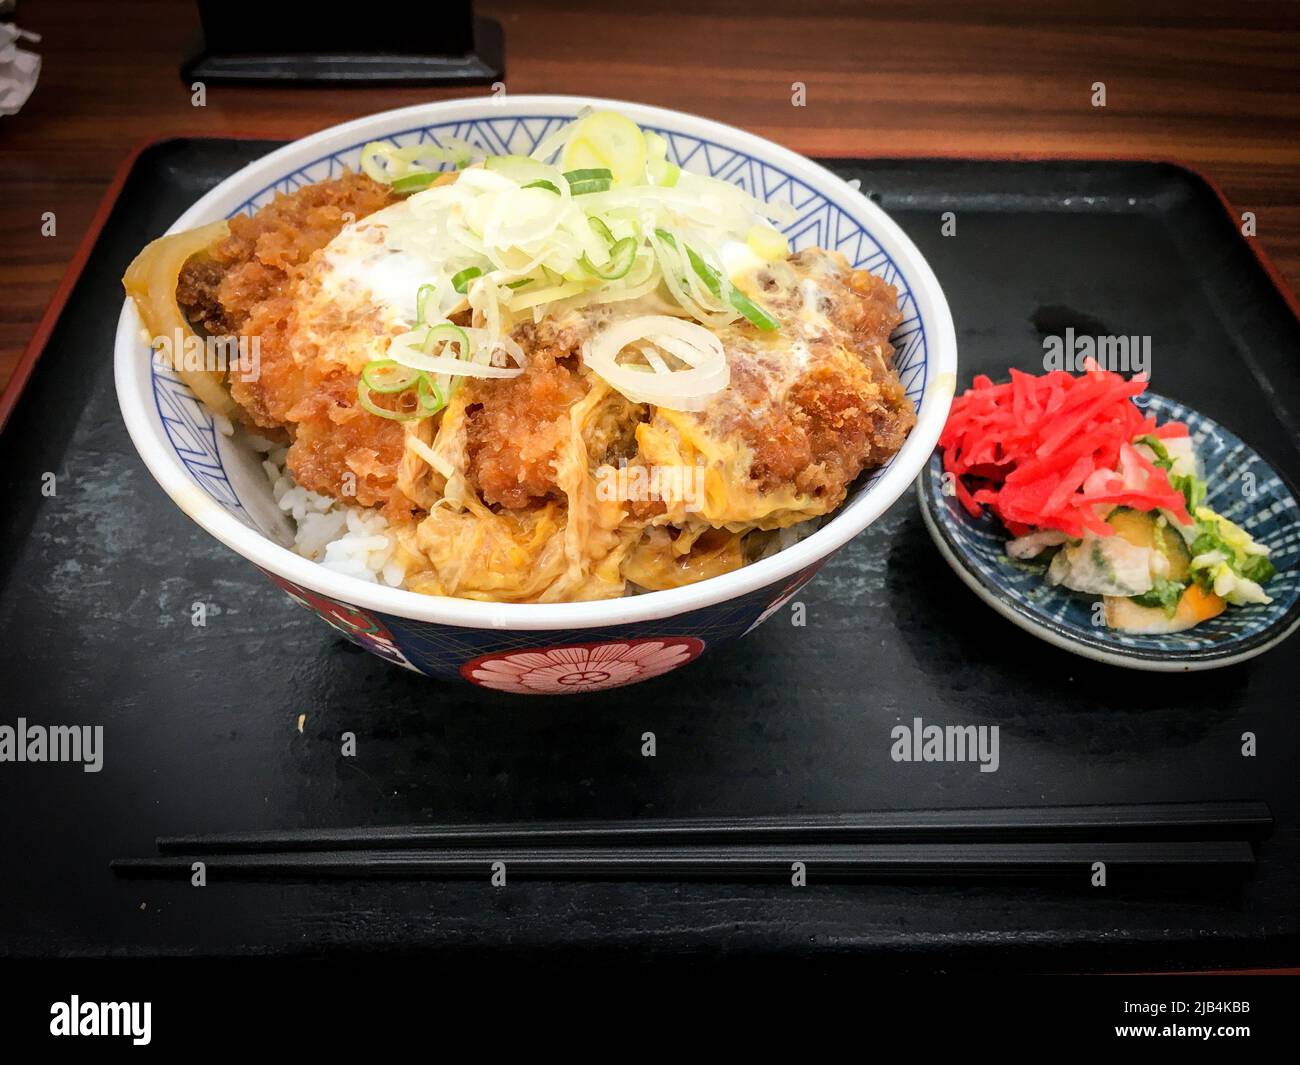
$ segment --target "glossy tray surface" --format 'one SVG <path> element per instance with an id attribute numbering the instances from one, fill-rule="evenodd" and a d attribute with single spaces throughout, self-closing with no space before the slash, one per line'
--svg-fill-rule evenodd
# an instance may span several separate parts
<path id="1" fill-rule="evenodd" d="M 903 952 L 916 966 L 1002 963 L 1044 968 L 1294 963 L 1300 938 L 1300 785 L 1295 687 L 1300 641 L 1292 640 L 1254 660 L 1200 676 L 1137 675 L 1070 656 L 1025 634 L 981 604 L 937 556 L 910 493 L 822 569 L 791 605 L 716 656 L 636 687 L 574 698 L 518 697 L 408 675 L 337 638 L 180 513 L 155 485 L 128 442 L 112 390 L 112 337 L 122 299 L 118 278 L 131 257 L 209 187 L 274 145 L 256 141 L 182 140 L 155 145 L 140 157 L 0 441 L 5 550 L 0 557 L 0 724 L 103 725 L 103 766 L 0 764 L 0 801 L 12 814 L 0 841 L 6 905 L 0 908 L 0 954 L 506 950 L 514 957 L 626 949 L 667 955 L 703 947 L 738 953 Z M 115 880 L 109 859 L 151 853 L 157 833 L 434 821 L 769 814 L 909 807 L 1230 799 L 1266 800 L 1279 823 L 1249 883 L 1165 881 L 1159 886 L 833 884 L 616 884 L 391 882 L 188 886 Z M 908 230 L 938 274 L 957 322 L 963 388 L 974 373 L 1042 368 L 1044 338 L 1066 332 L 1150 337 L 1154 388 L 1232 428 L 1293 482 L 1300 482 L 1300 326 L 1210 189 L 1188 172 L 1155 163 L 899 161 L 832 161 Z M 998 726 L 999 765 L 893 761 L 893 729 L 923 724 Z M 1258 737 L 1255 757 L 1242 757 L 1243 733 Z M 357 754 L 341 755 L 342 734 L 351 732 Z M 642 756 L 646 732 L 655 733 L 655 758 Z M 45 473 L 55 474 L 56 495 L 41 493 Z"/>

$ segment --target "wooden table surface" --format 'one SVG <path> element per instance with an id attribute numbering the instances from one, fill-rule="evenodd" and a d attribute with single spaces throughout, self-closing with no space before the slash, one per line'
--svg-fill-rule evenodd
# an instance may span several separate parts
<path id="1" fill-rule="evenodd" d="M 633 4 L 479 1 L 478 12 L 500 20 L 506 37 L 507 92 L 554 92 L 618 97 L 686 110 L 746 128 L 811 156 L 1074 153 L 1183 160 L 1217 181 L 1237 210 L 1256 213 L 1259 240 L 1293 290 L 1300 289 L 1300 11 L 1294 3 L 1172 3 L 926 0 L 900 3 L 642 0 Z M 343 120 L 420 101 L 488 91 L 415 88 L 279 88 L 208 86 L 206 107 L 195 107 L 177 71 L 198 30 L 195 8 L 182 0 L 19 0 L 17 23 L 42 35 L 43 70 L 34 94 L 19 114 L 0 118 L 0 291 L 0 385 L 7 381 L 121 162 L 143 141 L 180 134 L 300 136 Z M 806 107 L 792 106 L 792 85 L 806 85 Z M 42 214 L 55 212 L 56 234 L 42 236 Z M 1091 105 L 1095 82 L 1105 83 L 1106 107 Z"/>

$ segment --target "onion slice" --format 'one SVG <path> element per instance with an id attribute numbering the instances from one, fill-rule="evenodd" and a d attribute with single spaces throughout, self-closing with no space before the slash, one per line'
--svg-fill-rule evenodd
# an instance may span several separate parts
<path id="1" fill-rule="evenodd" d="M 583 345 L 582 354 L 585 365 L 631 401 L 684 411 L 702 411 L 713 396 L 727 387 L 730 379 L 729 364 L 721 342 L 711 331 L 696 323 L 665 315 L 642 315 L 613 323 Z M 652 345 L 688 366 L 684 369 L 673 369 L 661 356 L 652 358 L 645 344 Z M 645 363 L 619 362 L 618 355 L 630 345 Z"/>
<path id="2" fill-rule="evenodd" d="M 428 373 L 480 378 L 513 378 L 523 373 L 523 367 L 500 367 L 442 354 L 436 355 L 426 354 L 420 350 L 428 333 L 427 327 L 398 335 L 391 342 L 387 354 L 387 358 L 403 366 Z"/>
<path id="3" fill-rule="evenodd" d="M 189 259 L 205 252 L 218 241 L 230 234 L 228 224 L 223 220 L 199 228 L 161 237 L 151 242 L 136 256 L 123 277 L 124 290 L 134 301 L 143 323 L 151 338 L 198 338 L 177 303 L 176 294 L 180 274 Z M 247 421 L 247 416 L 230 396 L 225 373 L 208 369 L 188 370 L 173 360 L 163 359 L 190 389 L 198 400 L 215 412 L 229 419 Z"/>

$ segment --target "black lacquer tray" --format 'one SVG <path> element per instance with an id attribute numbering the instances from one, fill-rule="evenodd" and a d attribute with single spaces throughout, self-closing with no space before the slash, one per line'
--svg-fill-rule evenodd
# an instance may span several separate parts
<path id="1" fill-rule="evenodd" d="M 993 614 L 959 583 L 932 548 L 910 492 L 800 593 L 807 625 L 793 626 L 788 611 L 693 667 L 629 689 L 567 699 L 521 699 L 420 678 L 362 653 L 297 607 L 245 562 L 200 531 L 160 492 L 136 456 L 119 417 L 112 381 L 112 346 L 125 264 L 203 192 L 274 145 L 262 141 L 173 140 L 140 154 L 0 439 L 4 549 L 0 562 L 0 721 L 104 726 L 104 768 L 1 763 L 0 954 L 308 954 L 335 951 L 542 957 L 673 956 L 704 949 L 738 957 L 874 955 L 917 968 L 1113 969 L 1295 964 L 1300 957 L 1300 723 L 1295 704 L 1300 640 L 1211 675 L 1168 676 L 1128 673 L 1053 650 Z M 1084 884 L 704 884 L 389 882 L 189 885 L 116 880 L 110 859 L 151 853 L 155 834 L 425 821 L 583 818 L 1236 798 L 1268 801 L 1278 822 L 1248 882 L 1186 879 L 1094 889 Z M 1144 162 L 832 161 L 882 205 L 918 243 L 943 283 L 958 329 L 961 386 L 975 373 L 1041 368 L 1043 336 L 1065 332 L 1151 336 L 1155 387 L 1232 427 L 1294 481 L 1300 481 L 1300 326 L 1210 186 L 1184 169 Z M 999 725 L 1000 767 L 891 761 L 891 728 L 919 717 L 925 722 Z M 194 602 L 209 604 L 206 627 L 190 624 Z M 340 756 L 341 733 L 356 734 L 356 757 Z M 1257 755 L 1241 757 L 1243 732 L 1257 735 Z M 657 734 L 657 757 L 640 753 L 646 731 Z M 44 473 L 57 474 L 57 495 L 41 494 Z M 945 211 L 955 212 L 957 235 L 942 235 Z"/>

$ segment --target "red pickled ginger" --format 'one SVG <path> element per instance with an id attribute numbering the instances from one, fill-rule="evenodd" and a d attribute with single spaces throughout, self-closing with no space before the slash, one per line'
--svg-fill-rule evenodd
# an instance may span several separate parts
<path id="1" fill-rule="evenodd" d="M 1183 494 L 1171 485 L 1168 474 L 1132 445 L 1137 437 L 1171 438 L 1189 435 L 1185 424 L 1171 421 L 1159 426 L 1132 401 L 1147 388 L 1144 376 L 1128 380 L 1089 361 L 1087 372 L 1077 377 L 1059 369 L 1037 376 L 1012 369 L 1010 382 L 995 386 L 987 376 L 977 375 L 971 388 L 955 400 L 939 442 L 945 471 L 951 475 L 957 497 L 967 511 L 978 518 L 986 505 L 1018 537 L 1033 529 L 1055 529 L 1077 539 L 1088 529 L 1104 537 L 1115 531 L 1096 512 L 1097 505 L 1125 506 L 1140 510 L 1166 509 L 1184 524 L 1191 523 Z"/>

